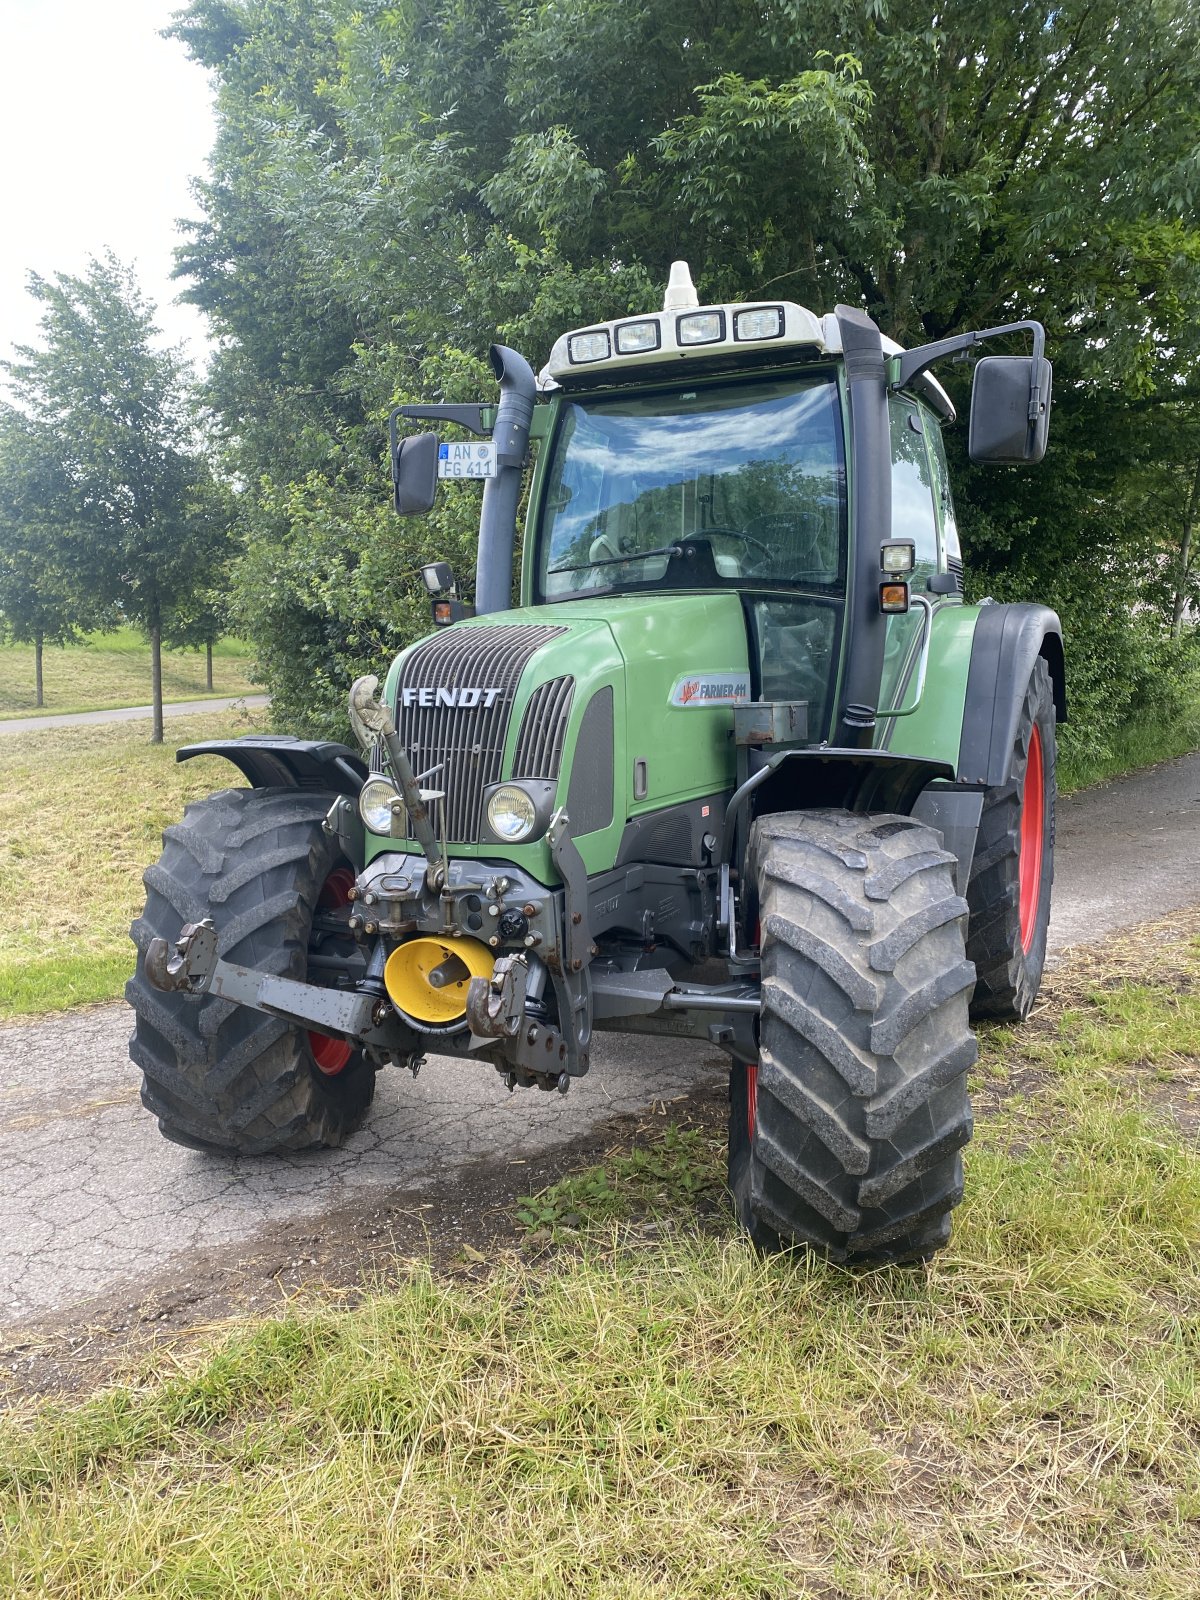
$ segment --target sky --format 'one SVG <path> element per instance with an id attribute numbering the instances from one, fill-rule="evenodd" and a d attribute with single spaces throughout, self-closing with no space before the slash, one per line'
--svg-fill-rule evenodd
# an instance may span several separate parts
<path id="1" fill-rule="evenodd" d="M 179 43 L 158 37 L 183 0 L 0 0 L 0 249 L 0 359 L 16 344 L 39 343 L 38 307 L 25 288 L 27 272 L 81 274 L 91 256 L 109 248 L 137 270 L 143 290 L 157 306 L 157 321 L 167 343 L 183 343 L 194 362 L 202 365 L 207 345 L 204 319 L 194 309 L 172 304 L 181 286 L 170 279 L 178 218 L 199 215 L 188 182 L 204 173 L 215 130 L 207 73 L 190 61 Z"/>

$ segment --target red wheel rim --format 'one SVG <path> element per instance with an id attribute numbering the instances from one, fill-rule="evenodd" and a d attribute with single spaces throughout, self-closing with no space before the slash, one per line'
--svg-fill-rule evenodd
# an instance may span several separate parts
<path id="1" fill-rule="evenodd" d="M 746 1065 L 746 1106 L 748 1137 L 749 1141 L 753 1141 L 756 1123 L 757 1103 L 757 1078 L 758 1068 L 756 1063 L 751 1063 Z"/>
<path id="2" fill-rule="evenodd" d="M 1021 828 L 1019 864 L 1019 910 L 1021 943 L 1025 953 L 1030 950 L 1037 930 L 1042 871 L 1044 820 L 1044 776 L 1042 742 L 1038 725 L 1033 723 L 1021 799 Z"/>
<path id="3" fill-rule="evenodd" d="M 347 1040 L 330 1037 L 308 1029 L 307 1036 L 314 1061 L 319 1071 L 328 1076 L 334 1076 L 342 1072 L 349 1063 L 353 1054 L 353 1048 Z M 353 870 L 345 866 L 334 869 L 325 880 L 318 898 L 318 909 L 335 910 L 350 903 L 349 892 L 355 882 Z"/>

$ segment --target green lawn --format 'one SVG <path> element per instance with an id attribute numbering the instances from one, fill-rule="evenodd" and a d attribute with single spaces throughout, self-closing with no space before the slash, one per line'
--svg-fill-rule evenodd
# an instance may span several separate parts
<path id="1" fill-rule="evenodd" d="M 134 1386 L 13 1414 L 0 1435 L 0 1502 L 8 1541 L 0 1557 L 0 1593 L 66 1600 L 284 1597 L 524 1600 L 596 1595 L 631 1600 L 1000 1600 L 1113 1595 L 1132 1600 L 1195 1596 L 1200 1588 L 1200 1161 L 1195 1144 L 1200 1066 L 1200 917 L 1153 930 L 1104 966 L 1067 969 L 1032 1025 L 987 1036 L 976 1086 L 979 1115 L 954 1242 L 932 1267 L 855 1276 L 807 1258 L 759 1260 L 726 1218 L 695 1226 L 695 1198 L 718 1184 L 723 1151 L 714 1136 L 670 1134 L 527 1202 L 520 1210 L 542 1238 L 548 1210 L 561 1244 L 443 1276 L 399 1258 L 388 1288 L 354 1310 L 300 1308 L 184 1358 L 167 1352 Z"/>
<path id="2" fill-rule="evenodd" d="M 112 633 L 89 636 L 84 643 L 64 647 L 46 646 L 43 654 L 44 707 L 36 707 L 34 653 L 32 645 L 0 645 L 0 719 L 114 708 L 151 703 L 149 646 L 135 629 L 125 628 Z M 204 651 L 163 651 L 163 692 L 166 702 L 202 698 L 207 694 Z M 251 647 L 236 639 L 221 639 L 214 647 L 214 696 L 227 697 L 262 691 L 250 680 Z"/>
<path id="3" fill-rule="evenodd" d="M 145 900 L 140 873 L 160 855 L 162 829 L 179 818 L 187 801 L 222 787 L 242 785 L 241 775 L 229 763 L 208 756 L 179 766 L 174 760 L 177 747 L 203 738 L 249 731 L 264 724 L 265 715 L 229 711 L 168 720 L 162 746 L 148 743 L 148 724 L 126 723 L 24 732 L 0 737 L 0 1018 L 58 1010 L 80 1003 L 118 998 L 134 961 L 127 928 Z"/>

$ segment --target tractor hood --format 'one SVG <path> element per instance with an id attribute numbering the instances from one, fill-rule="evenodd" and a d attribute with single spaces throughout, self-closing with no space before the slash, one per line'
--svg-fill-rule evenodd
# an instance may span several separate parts
<path id="1" fill-rule="evenodd" d="M 385 690 L 402 741 L 424 786 L 444 794 L 445 831 L 453 854 L 512 859 L 548 881 L 554 877 L 544 844 L 502 845 L 486 828 L 485 795 L 495 783 L 514 779 L 553 787 L 553 806 L 566 806 L 571 829 L 590 872 L 613 864 L 630 818 L 733 788 L 732 706 L 751 697 L 746 632 L 740 600 L 735 594 L 689 593 L 570 602 L 513 610 L 456 624 L 410 646 L 394 661 Z M 379 840 L 374 848 L 396 848 L 398 842 Z"/>

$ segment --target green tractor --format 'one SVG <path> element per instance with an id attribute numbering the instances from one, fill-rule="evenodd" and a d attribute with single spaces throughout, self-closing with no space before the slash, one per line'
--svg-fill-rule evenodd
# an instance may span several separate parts
<path id="1" fill-rule="evenodd" d="M 729 1180 L 740 1223 L 764 1249 L 804 1245 L 849 1265 L 925 1259 L 948 1240 L 972 1119 L 966 1078 L 977 1052 L 968 1017 L 1022 1018 L 1036 998 L 1045 957 L 1053 866 L 1056 726 L 1066 710 L 1060 621 L 1040 605 L 964 604 L 961 555 L 941 433 L 955 409 L 928 369 L 989 339 L 1027 335 L 1032 355 L 985 355 L 973 368 L 969 450 L 975 462 L 1027 465 L 1045 454 L 1051 381 L 1041 325 L 1023 321 L 904 351 L 854 308 L 819 317 L 792 302 L 699 305 L 685 264 L 674 265 L 662 311 L 572 331 L 558 340 L 539 378 L 514 350 L 492 347 L 497 403 L 400 408 L 390 430 L 397 510 L 428 511 L 440 476 L 484 481 L 474 610 L 459 601 L 445 563 L 425 568 L 436 627 L 394 660 L 381 694 L 374 676 L 354 683 L 348 712 L 362 749 L 273 735 L 197 744 L 178 754 L 227 756 L 249 783 L 192 805 L 149 871 L 130 998 L 143 1101 L 169 1139 L 201 1149 L 258 1153 L 336 1144 L 363 1122 L 381 1066 L 418 1067 L 428 1051 L 495 1068 L 506 1087 L 565 1091 L 588 1071 L 594 1030 L 691 1038 L 730 1057 Z M 512 606 L 515 518 L 534 441 L 518 608 Z M 403 433 L 400 421 L 425 419 L 465 427 L 469 441 Z"/>

